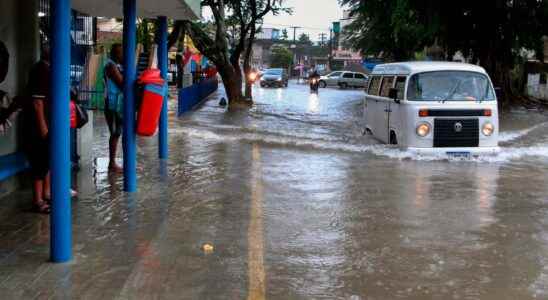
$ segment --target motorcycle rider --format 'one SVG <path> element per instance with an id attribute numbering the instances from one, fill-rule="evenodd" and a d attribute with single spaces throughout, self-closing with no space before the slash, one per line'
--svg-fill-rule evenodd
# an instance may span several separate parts
<path id="1" fill-rule="evenodd" d="M 310 89 L 313 91 L 318 91 L 320 75 L 315 65 L 312 65 L 312 66 L 309 72 L 309 77 Z"/>

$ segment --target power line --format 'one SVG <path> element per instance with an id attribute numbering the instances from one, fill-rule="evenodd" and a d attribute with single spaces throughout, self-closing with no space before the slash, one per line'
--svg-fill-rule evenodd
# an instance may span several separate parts
<path id="1" fill-rule="evenodd" d="M 296 30 L 302 28 L 298 26 L 291 26 L 293 27 L 289 27 L 293 29 L 293 40 L 295 43 L 296 39 Z"/>
<path id="2" fill-rule="evenodd" d="M 325 39 L 326 39 L 327 35 L 326 33 L 321 33 L 320 35 L 319 33 L 319 39 L 321 40 L 321 44 L 323 47 L 324 43 Z"/>
<path id="3" fill-rule="evenodd" d="M 263 25 L 274 26 L 284 27 L 289 28 L 297 27 L 303 29 L 314 30 L 329 31 L 329 28 L 307 27 L 309 26 L 298 26 L 286 24 L 267 23 L 263 23 Z"/>

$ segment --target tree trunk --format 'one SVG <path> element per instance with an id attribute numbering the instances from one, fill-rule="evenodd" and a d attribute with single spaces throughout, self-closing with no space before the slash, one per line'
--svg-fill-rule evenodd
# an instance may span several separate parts
<path id="1" fill-rule="evenodd" d="M 230 106 L 234 104 L 238 104 L 244 102 L 242 92 L 242 88 L 241 75 L 236 75 L 238 74 L 235 70 L 232 65 L 224 65 L 219 68 L 219 73 L 221 76 L 225 90 L 228 100 Z"/>
<path id="2" fill-rule="evenodd" d="M 250 31 L 250 34 L 244 57 L 244 64 L 245 86 L 245 95 L 246 99 L 251 100 L 253 99 L 252 90 L 253 92 L 252 86 L 253 82 L 250 80 L 249 76 L 251 72 L 252 47 L 255 39 L 256 27 L 255 23 L 252 23 Z"/>
<path id="3" fill-rule="evenodd" d="M 238 63 L 233 63 L 228 54 L 228 40 L 225 34 L 224 11 L 220 8 L 213 10 L 216 21 L 216 38 L 214 41 L 205 30 L 198 24 L 186 21 L 184 23 L 186 31 L 192 39 L 196 48 L 213 62 L 216 66 L 222 78 L 228 100 L 229 107 L 234 105 L 239 106 L 240 103 L 244 103 L 242 92 L 242 80 L 241 69 Z"/>
<path id="4" fill-rule="evenodd" d="M 479 59 L 480 64 L 485 68 L 491 79 L 495 88 L 499 88 L 503 91 L 498 100 L 500 104 L 505 106 L 513 103 L 520 99 L 519 93 L 515 92 L 511 76 L 512 65 L 511 62 L 511 53 L 501 53 L 495 49 L 488 50 L 487 48 L 480 54 Z"/>

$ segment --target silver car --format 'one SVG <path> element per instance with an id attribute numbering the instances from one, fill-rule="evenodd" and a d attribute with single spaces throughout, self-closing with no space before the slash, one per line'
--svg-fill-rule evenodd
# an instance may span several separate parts
<path id="1" fill-rule="evenodd" d="M 262 75 L 260 81 L 260 86 L 264 88 L 265 87 L 287 87 L 288 85 L 289 77 L 286 69 L 278 68 L 272 68 L 266 70 Z"/>
<path id="2" fill-rule="evenodd" d="M 363 88 L 366 86 L 368 77 L 364 73 L 345 71 L 337 71 L 329 74 L 320 78 L 320 87 L 324 88 L 328 86 L 337 86 L 341 88 L 341 89 L 345 89 L 350 87 Z"/>

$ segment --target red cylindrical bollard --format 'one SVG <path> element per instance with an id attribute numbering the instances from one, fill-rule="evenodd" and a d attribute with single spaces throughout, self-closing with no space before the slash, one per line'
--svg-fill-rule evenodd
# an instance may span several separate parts
<path id="1" fill-rule="evenodd" d="M 138 135 L 145 136 L 150 136 L 154 135 L 157 129 L 164 98 L 167 94 L 165 83 L 160 74 L 160 71 L 156 69 L 148 69 L 150 70 L 145 70 L 139 79 L 139 84 L 143 85 L 143 90 L 142 101 L 138 113 L 136 132 Z"/>

